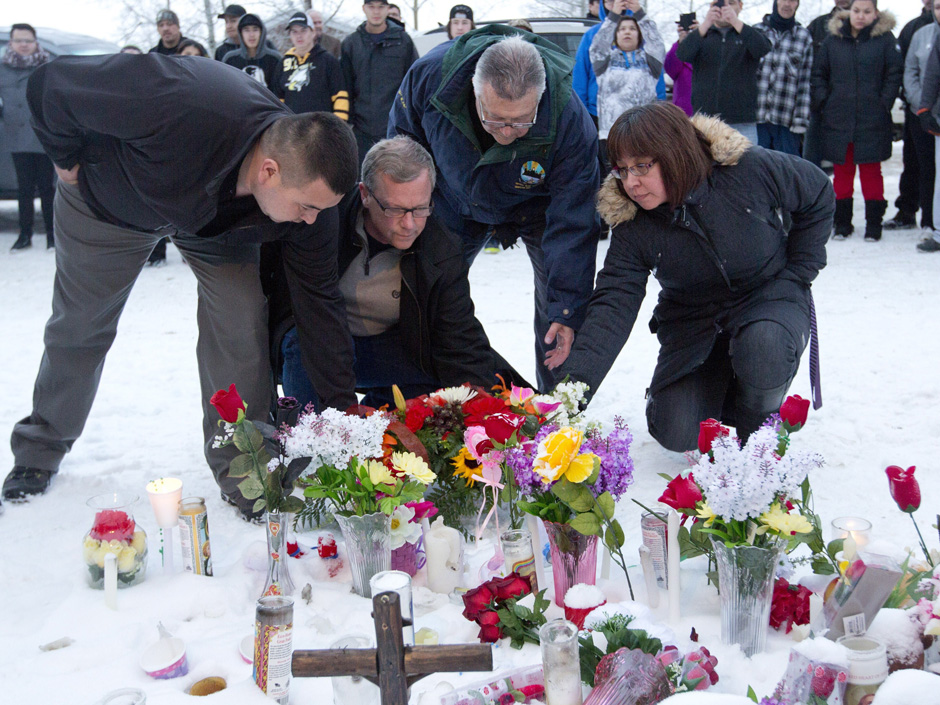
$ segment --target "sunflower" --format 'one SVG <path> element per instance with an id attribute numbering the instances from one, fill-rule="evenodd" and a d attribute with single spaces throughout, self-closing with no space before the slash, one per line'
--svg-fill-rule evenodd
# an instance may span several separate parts
<path id="1" fill-rule="evenodd" d="M 477 473 L 481 464 L 473 458 L 466 446 L 463 446 L 455 457 L 451 459 L 451 463 L 455 466 L 454 475 L 464 478 L 468 487 L 475 485 L 475 481 L 472 476 Z"/>

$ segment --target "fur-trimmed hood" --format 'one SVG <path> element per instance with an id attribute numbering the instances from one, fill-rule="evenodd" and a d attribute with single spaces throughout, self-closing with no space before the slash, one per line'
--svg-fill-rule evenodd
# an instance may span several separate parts
<path id="1" fill-rule="evenodd" d="M 879 17 L 874 24 L 871 31 L 871 36 L 874 37 L 884 34 L 893 30 L 897 24 L 895 16 L 888 10 L 883 10 L 879 12 Z M 841 10 L 832 16 L 828 23 L 829 32 L 833 35 L 838 36 L 842 36 L 842 29 L 850 15 L 850 11 L 846 10 Z"/>
<path id="2" fill-rule="evenodd" d="M 748 139 L 718 118 L 698 114 L 691 118 L 693 124 L 705 137 L 709 143 L 714 162 L 722 166 L 735 166 L 752 144 Z M 602 185 L 597 197 L 597 209 L 602 218 L 612 227 L 634 219 L 638 206 L 618 188 L 617 179 L 612 175 L 608 175 Z"/>

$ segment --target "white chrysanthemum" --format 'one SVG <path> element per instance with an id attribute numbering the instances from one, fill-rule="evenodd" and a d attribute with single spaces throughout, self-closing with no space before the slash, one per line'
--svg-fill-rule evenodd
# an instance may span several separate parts
<path id="1" fill-rule="evenodd" d="M 306 474 L 313 473 L 322 466 L 329 466 L 342 470 L 346 469 L 351 458 L 356 457 L 363 461 L 381 456 L 383 437 L 389 422 L 388 416 L 380 412 L 364 418 L 345 414 L 329 407 L 320 414 L 312 413 L 301 416 L 296 426 L 287 430 L 284 434 L 283 440 L 287 463 L 296 458 L 311 458 Z"/>
<path id="2" fill-rule="evenodd" d="M 430 395 L 431 399 L 444 403 L 460 405 L 477 396 L 477 392 L 469 387 L 463 386 L 458 387 L 451 387 L 442 389 L 435 392 Z"/>

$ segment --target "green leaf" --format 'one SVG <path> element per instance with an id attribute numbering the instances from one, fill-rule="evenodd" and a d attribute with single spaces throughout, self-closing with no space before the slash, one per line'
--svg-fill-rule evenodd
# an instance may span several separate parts
<path id="1" fill-rule="evenodd" d="M 246 499 L 255 499 L 263 495 L 263 487 L 256 477 L 247 477 L 238 484 L 238 488 L 242 495 Z"/>
<path id="2" fill-rule="evenodd" d="M 625 534 L 618 520 L 614 519 L 608 526 L 604 536 L 605 543 L 612 551 L 623 547 L 625 540 Z"/>
<path id="3" fill-rule="evenodd" d="M 299 497 L 293 496 L 288 496 L 281 501 L 280 508 L 281 512 L 296 514 L 300 512 L 304 507 L 304 502 Z"/>
<path id="4" fill-rule="evenodd" d="M 595 456 L 593 464 L 593 469 L 591 474 L 584 483 L 586 485 L 592 485 L 596 484 L 599 476 L 600 468 L 600 461 L 599 457 Z"/>
<path id="5" fill-rule="evenodd" d="M 570 527 L 582 535 L 601 535 L 601 524 L 599 519 L 592 513 L 583 513 L 575 516 L 569 522 Z"/>
<path id="6" fill-rule="evenodd" d="M 572 483 L 564 477 L 561 481 L 555 483 L 552 487 L 552 492 L 575 512 L 588 512 L 592 510 L 594 506 L 594 498 L 587 486 L 579 484 Z"/>
<path id="7" fill-rule="evenodd" d="M 257 499 L 253 506 L 253 511 L 258 512 L 266 507 L 266 503 L 264 497 Z"/>
<path id="8" fill-rule="evenodd" d="M 614 517 L 615 509 L 615 502 L 609 491 L 606 491 L 596 498 L 597 505 L 600 507 L 607 519 L 611 519 Z"/>
<path id="9" fill-rule="evenodd" d="M 250 455 L 246 453 L 239 455 L 232 459 L 229 469 L 229 477 L 247 477 L 254 469 L 252 459 Z"/>
<path id="10" fill-rule="evenodd" d="M 747 697 L 753 701 L 753 702 L 758 703 L 758 699 L 757 695 L 752 686 L 748 686 Z"/>

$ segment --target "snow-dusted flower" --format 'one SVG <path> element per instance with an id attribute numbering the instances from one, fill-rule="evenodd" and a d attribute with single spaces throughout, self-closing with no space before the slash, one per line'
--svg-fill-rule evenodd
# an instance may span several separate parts
<path id="1" fill-rule="evenodd" d="M 315 473 L 321 466 L 329 466 L 344 471 L 353 457 L 363 460 L 382 456 L 382 440 L 389 423 L 389 417 L 380 411 L 367 417 L 352 416 L 328 407 L 320 414 L 313 412 L 301 416 L 295 427 L 285 429 L 282 434 L 286 463 L 295 458 L 311 458 L 306 474 Z"/>
<path id="2" fill-rule="evenodd" d="M 396 507 L 391 516 L 391 549 L 399 548 L 407 543 L 416 543 L 421 536 L 421 527 L 419 523 L 411 522 L 415 514 L 414 509 L 405 504 Z"/>
<path id="3" fill-rule="evenodd" d="M 455 404 L 460 405 L 477 396 L 477 392 L 469 387 L 462 386 L 458 387 L 451 387 L 438 390 L 430 395 L 431 400 L 435 401 L 442 404 Z"/>
<path id="4" fill-rule="evenodd" d="M 424 460 L 413 453 L 394 452 L 391 459 L 393 468 L 397 471 L 423 484 L 428 485 L 436 479 L 436 474 L 432 472 L 430 468 Z"/>

